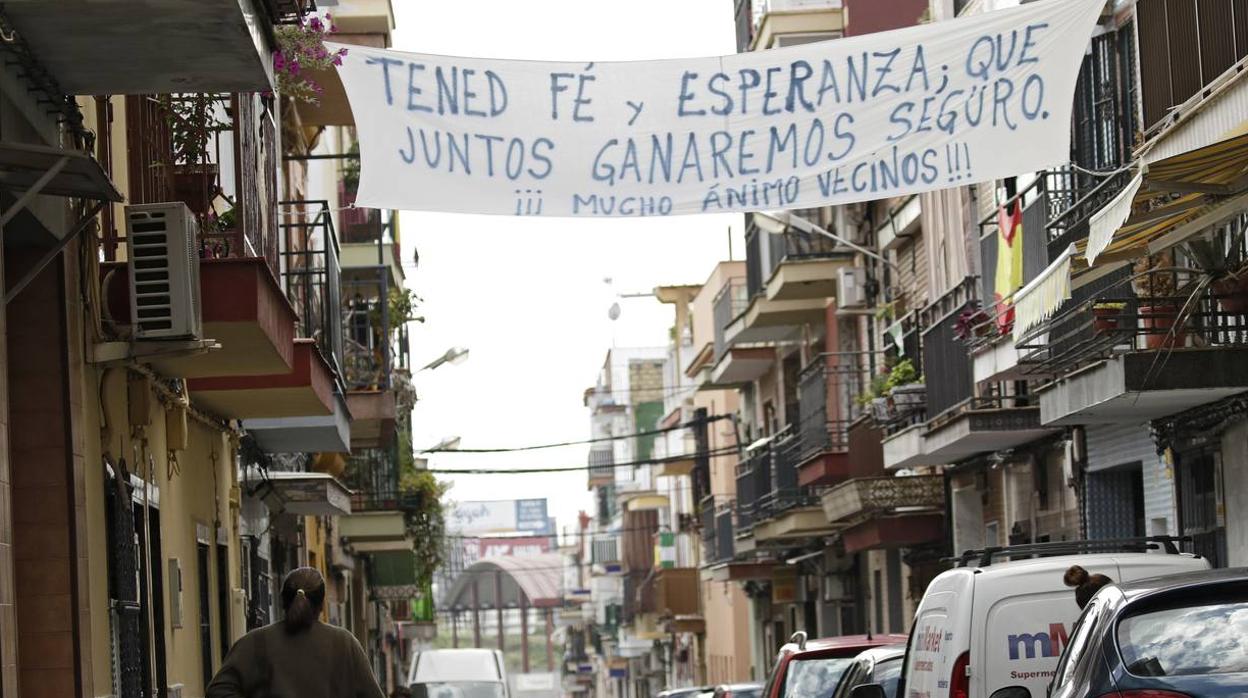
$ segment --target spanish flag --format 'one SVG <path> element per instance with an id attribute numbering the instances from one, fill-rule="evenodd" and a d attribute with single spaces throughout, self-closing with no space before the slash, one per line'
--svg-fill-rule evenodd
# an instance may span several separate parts
<path id="1" fill-rule="evenodd" d="M 997 313 L 998 330 L 1003 334 L 1007 333 L 1012 329 L 1014 318 L 1011 295 L 1023 285 L 1023 264 L 1022 239 L 1023 231 L 1021 202 L 1015 201 L 1011 210 L 1004 206 L 1000 208 L 998 215 L 997 260 L 994 291 Z"/>

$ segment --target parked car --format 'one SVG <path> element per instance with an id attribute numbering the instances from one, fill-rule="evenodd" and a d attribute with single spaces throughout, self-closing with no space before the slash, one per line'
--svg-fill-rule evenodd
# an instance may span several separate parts
<path id="1" fill-rule="evenodd" d="M 714 686 L 702 686 L 700 687 L 690 687 L 666 689 L 657 694 L 657 698 L 698 698 L 704 694 L 714 693 Z"/>
<path id="2" fill-rule="evenodd" d="M 855 687 L 866 684 L 875 684 L 881 686 L 887 698 L 900 698 L 897 693 L 897 687 L 905 655 L 906 647 L 903 643 L 866 650 L 860 653 L 852 662 L 844 673 L 831 698 L 848 698 Z"/>
<path id="3" fill-rule="evenodd" d="M 1064 583 L 1064 574 L 1073 564 L 1120 582 L 1210 569 L 1207 559 L 1178 552 L 1175 538 L 1158 537 L 1125 541 L 1069 541 L 967 551 L 958 559 L 958 566 L 939 575 L 929 585 L 917 609 L 897 694 L 932 698 L 1041 698 L 1056 669 L 1058 658 L 1069 637 L 1069 629 L 1080 614 L 1075 595 Z M 877 684 L 865 684 L 851 691 L 853 698 L 886 698 Z"/>
<path id="4" fill-rule="evenodd" d="M 889 634 L 872 636 L 857 635 L 807 640 L 805 632 L 798 632 L 781 648 L 762 695 L 766 698 L 803 698 L 831 696 L 847 670 L 854 666 L 854 659 L 865 650 L 906 642 L 906 635 Z"/>
<path id="5" fill-rule="evenodd" d="M 413 654 L 408 679 L 413 698 L 509 698 L 504 656 L 500 650 L 469 648 L 418 651 Z"/>
<path id="6" fill-rule="evenodd" d="M 713 693 L 713 698 L 760 698 L 762 694 L 763 686 L 757 683 L 739 683 L 737 684 L 726 684 L 715 686 Z"/>
<path id="7" fill-rule="evenodd" d="M 1159 577 L 1105 587 L 1092 599 L 1072 631 L 1070 641 L 1059 660 L 1049 692 L 1051 698 L 1098 698 L 1106 695 L 1125 698 L 1211 698 L 1248 695 L 1248 569 L 1242 568 Z"/>

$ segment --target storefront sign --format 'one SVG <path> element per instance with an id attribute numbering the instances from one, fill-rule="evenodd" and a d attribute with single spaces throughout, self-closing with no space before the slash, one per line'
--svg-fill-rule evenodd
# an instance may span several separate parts
<path id="1" fill-rule="evenodd" d="M 359 131 L 362 167 L 357 206 L 528 216 L 649 216 L 797 208 L 883 198 L 1012 176 L 1063 163 L 1068 158 L 1071 108 L 1077 73 L 1103 0 L 1043 0 L 1010 9 L 882 33 L 730 56 L 631 62 L 546 62 L 447 57 L 351 46 L 339 69 Z"/>

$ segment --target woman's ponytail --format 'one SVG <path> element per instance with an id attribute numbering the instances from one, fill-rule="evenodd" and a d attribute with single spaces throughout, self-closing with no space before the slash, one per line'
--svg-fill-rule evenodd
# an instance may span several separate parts
<path id="1" fill-rule="evenodd" d="M 305 631 L 317 622 L 324 604 L 325 590 L 325 581 L 319 571 L 313 568 L 303 567 L 291 571 L 284 579 L 281 592 L 284 614 L 284 626 L 289 633 L 297 633 Z"/>

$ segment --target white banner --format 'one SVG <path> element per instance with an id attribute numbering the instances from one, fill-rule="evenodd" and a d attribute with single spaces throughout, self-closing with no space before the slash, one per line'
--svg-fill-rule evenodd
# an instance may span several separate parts
<path id="1" fill-rule="evenodd" d="M 1046 0 L 996 12 L 870 35 L 722 57 L 610 63 L 567 63 L 444 57 L 351 46 L 339 70 L 357 123 L 362 165 L 357 205 L 380 208 L 538 216 L 645 216 L 812 207 L 895 196 L 1017 175 L 1068 161 L 1071 105 L 1078 70 L 1103 0 Z"/>

